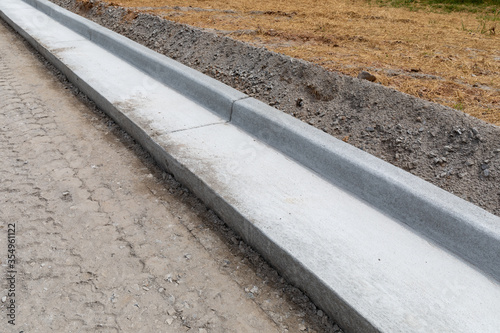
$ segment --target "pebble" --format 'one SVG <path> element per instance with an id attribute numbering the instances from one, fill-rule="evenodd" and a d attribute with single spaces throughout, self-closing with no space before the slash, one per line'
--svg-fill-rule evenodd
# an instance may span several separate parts
<path id="1" fill-rule="evenodd" d="M 173 323 L 173 318 L 168 318 L 166 321 L 167 324 L 170 325 Z"/>
<path id="2" fill-rule="evenodd" d="M 481 167 L 482 170 L 485 170 L 489 168 L 489 165 L 485 164 L 482 164 Z"/>
<path id="3" fill-rule="evenodd" d="M 366 131 L 370 132 L 374 132 L 375 129 L 372 127 L 366 127 L 366 129 L 365 127 Z"/>
<path id="4" fill-rule="evenodd" d="M 436 157 L 433 159 L 433 163 L 436 164 L 441 164 L 441 165 L 447 162 L 447 159 L 444 157 Z"/>
<path id="5" fill-rule="evenodd" d="M 305 331 L 307 329 L 305 325 L 301 324 L 300 324 L 298 328 L 299 328 L 300 331 Z"/>
<path id="6" fill-rule="evenodd" d="M 202 328 L 200 328 L 199 331 L 199 333 L 208 333 L 206 329 Z"/>
<path id="7" fill-rule="evenodd" d="M 485 169 L 483 172 L 484 176 L 487 177 L 490 175 L 490 170 L 489 169 Z"/>
<path id="8" fill-rule="evenodd" d="M 363 71 L 359 73 L 357 77 L 359 79 L 367 80 L 373 82 L 377 81 L 376 80 L 376 77 L 373 75 L 365 71 Z"/>
<path id="9" fill-rule="evenodd" d="M 4 302 L 5 304 L 7 297 L 6 296 L 3 296 L 1 300 L 3 304 Z"/>

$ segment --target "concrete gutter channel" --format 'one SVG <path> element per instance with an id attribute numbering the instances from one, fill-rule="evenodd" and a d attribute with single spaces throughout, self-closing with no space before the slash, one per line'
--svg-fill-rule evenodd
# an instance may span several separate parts
<path id="1" fill-rule="evenodd" d="M 316 304 L 337 321 L 348 332 L 496 332 L 500 326 L 500 218 L 422 180 L 173 60 L 148 49 L 126 38 L 44 0 L 1 0 L 0 16 L 16 30 L 153 155 L 159 164 L 186 185 L 294 284 L 306 292 Z"/>

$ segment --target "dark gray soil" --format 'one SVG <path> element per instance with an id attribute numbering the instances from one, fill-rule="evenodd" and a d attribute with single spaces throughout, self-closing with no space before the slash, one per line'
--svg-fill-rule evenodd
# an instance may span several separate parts
<path id="1" fill-rule="evenodd" d="M 428 181 L 493 213 L 500 216 L 500 128 L 464 114 L 456 110 L 422 100 L 370 82 L 328 71 L 316 65 L 239 42 L 212 31 L 208 31 L 176 23 L 148 14 L 140 14 L 133 20 L 125 9 L 96 2 L 91 6 L 81 7 L 73 0 L 50 0 L 58 5 L 75 12 L 150 48 L 183 63 L 302 120 L 328 133 Z"/>

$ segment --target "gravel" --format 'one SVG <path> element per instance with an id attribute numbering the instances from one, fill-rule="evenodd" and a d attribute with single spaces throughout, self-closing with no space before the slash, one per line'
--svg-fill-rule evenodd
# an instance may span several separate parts
<path id="1" fill-rule="evenodd" d="M 56 4 L 80 14 L 102 25 L 186 65 L 198 70 L 359 148 L 500 216 L 500 186 L 499 182 L 500 160 L 500 128 L 450 108 L 415 98 L 378 84 L 328 71 L 319 66 L 234 40 L 219 33 L 176 23 L 148 14 L 139 14 L 134 20 L 126 19 L 127 10 L 120 7 L 108 6 L 95 2 L 93 7 L 82 8 L 73 0 L 51 0 Z M 484 160 L 490 161 L 483 170 Z"/>

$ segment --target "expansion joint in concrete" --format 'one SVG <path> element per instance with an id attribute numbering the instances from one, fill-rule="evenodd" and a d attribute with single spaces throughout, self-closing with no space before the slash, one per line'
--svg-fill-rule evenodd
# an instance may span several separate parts
<path id="1" fill-rule="evenodd" d="M 243 97 L 233 101 L 231 105 L 230 116 L 229 114 L 229 119 L 228 123 L 231 123 L 234 110 L 234 106 L 237 102 L 247 99 L 251 98 L 250 96 L 246 96 L 244 97 Z"/>

